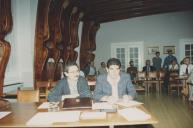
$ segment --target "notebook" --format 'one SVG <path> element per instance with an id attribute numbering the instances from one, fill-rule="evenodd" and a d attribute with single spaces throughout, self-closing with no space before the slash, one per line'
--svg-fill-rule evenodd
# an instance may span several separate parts
<path id="1" fill-rule="evenodd" d="M 65 109 L 72 109 L 87 108 L 92 108 L 92 103 L 91 98 L 65 98 L 63 101 L 63 103 L 62 108 Z"/>

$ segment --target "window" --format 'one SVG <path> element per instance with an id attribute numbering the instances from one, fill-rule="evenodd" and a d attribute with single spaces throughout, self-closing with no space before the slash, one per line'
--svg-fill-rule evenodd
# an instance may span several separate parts
<path id="1" fill-rule="evenodd" d="M 190 61 L 193 65 L 193 39 L 181 39 L 179 43 L 179 48 L 183 48 L 179 50 L 180 59 L 182 60 L 184 57 L 189 57 L 190 59 Z"/>
<path id="2" fill-rule="evenodd" d="M 113 43 L 111 46 L 111 56 L 116 58 L 120 59 L 122 65 L 121 68 L 121 69 L 124 73 L 129 65 L 129 61 L 133 60 L 134 62 L 134 66 L 135 66 L 140 70 L 142 69 L 143 59 L 143 42 L 129 42 L 127 43 Z"/>
<path id="3" fill-rule="evenodd" d="M 125 48 L 117 48 L 116 51 L 116 58 L 118 58 L 121 62 L 122 66 L 121 64 L 121 70 L 124 71 L 125 71 Z"/>
<path id="4" fill-rule="evenodd" d="M 189 57 L 190 58 L 190 62 L 193 63 L 193 44 L 185 44 L 185 57 Z"/>

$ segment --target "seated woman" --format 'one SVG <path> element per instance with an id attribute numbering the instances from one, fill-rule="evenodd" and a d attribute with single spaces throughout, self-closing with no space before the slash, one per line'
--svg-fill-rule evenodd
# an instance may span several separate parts
<path id="1" fill-rule="evenodd" d="M 96 86 L 94 92 L 93 97 L 95 101 L 106 101 L 110 103 L 115 103 L 118 99 L 122 99 L 125 101 L 132 100 L 136 95 L 136 91 L 131 81 L 130 75 L 125 73 L 120 72 L 121 64 L 120 60 L 115 58 L 112 58 L 107 61 L 107 74 L 100 75 L 97 77 Z"/>
<path id="2" fill-rule="evenodd" d="M 52 88 L 48 94 L 48 101 L 61 101 L 62 96 L 65 95 L 79 95 L 79 97 L 91 97 L 91 95 L 87 82 L 84 77 L 80 76 L 79 68 L 77 64 L 74 62 L 68 62 L 65 66 L 64 71 L 65 77 L 56 83 L 56 87 L 55 85 L 53 89 Z"/>
<path id="3" fill-rule="evenodd" d="M 169 72 L 171 73 L 175 73 L 179 74 L 179 66 L 176 61 L 177 60 L 172 60 L 169 66 Z"/>

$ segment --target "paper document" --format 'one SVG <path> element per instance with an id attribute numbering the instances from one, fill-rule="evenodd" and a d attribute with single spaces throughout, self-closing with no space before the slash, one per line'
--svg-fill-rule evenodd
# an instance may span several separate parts
<path id="1" fill-rule="evenodd" d="M 34 115 L 34 116 L 25 124 L 29 126 L 33 126 L 37 125 L 35 126 L 47 125 L 51 125 L 56 122 L 75 122 L 79 121 L 80 111 L 63 111 L 65 112 L 59 111 L 61 112 L 40 112 Z"/>
<path id="2" fill-rule="evenodd" d="M 66 98 L 75 98 L 79 96 L 78 94 L 73 94 L 75 95 L 63 95 L 62 97 L 62 101 Z"/>
<path id="3" fill-rule="evenodd" d="M 127 107 L 131 107 L 138 106 L 142 104 L 144 103 L 142 103 L 137 101 L 131 100 L 127 102 L 125 102 L 121 100 L 122 101 L 118 101 L 116 104 L 120 106 Z"/>
<path id="4" fill-rule="evenodd" d="M 81 119 L 106 119 L 106 112 L 82 112 L 80 118 Z"/>
<path id="5" fill-rule="evenodd" d="M 113 105 L 106 102 L 96 102 L 98 103 L 94 103 L 93 102 L 92 107 L 93 110 L 100 109 L 114 109 Z"/>
<path id="6" fill-rule="evenodd" d="M 12 112 L 0 112 L 0 119 L 11 113 Z"/>
<path id="7" fill-rule="evenodd" d="M 143 121 L 147 120 L 151 118 L 151 115 L 148 114 L 141 110 L 137 108 L 125 108 L 127 109 L 118 110 L 118 113 L 123 116 L 123 117 L 129 121 Z"/>
<path id="8" fill-rule="evenodd" d="M 39 107 L 38 105 L 38 109 L 48 109 L 50 107 L 50 103 L 53 103 L 51 102 L 43 102 Z M 60 103 L 58 102 L 53 102 L 57 105 Z"/>

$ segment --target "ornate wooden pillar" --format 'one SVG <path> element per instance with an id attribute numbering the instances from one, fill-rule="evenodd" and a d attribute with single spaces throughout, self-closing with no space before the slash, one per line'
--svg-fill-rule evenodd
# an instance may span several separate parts
<path id="1" fill-rule="evenodd" d="M 5 72 L 9 58 L 11 49 L 10 43 L 4 40 L 5 36 L 12 30 L 13 23 L 12 23 L 11 6 L 11 0 L 0 0 L 0 98 L 3 94 L 3 90 L 4 80 Z"/>
<path id="2" fill-rule="evenodd" d="M 37 14 L 36 23 L 35 40 L 35 50 L 34 59 L 34 85 L 36 85 L 36 81 L 38 81 L 42 80 L 42 76 L 45 63 L 48 56 L 48 50 L 45 46 L 44 48 L 44 41 L 48 39 L 49 38 L 48 21 L 48 14 L 50 2 L 52 0 L 39 0 L 38 3 Z"/>
<path id="3" fill-rule="evenodd" d="M 68 3 L 68 0 L 61 0 L 57 1 L 51 0 L 39 0 L 38 5 L 37 17 L 36 26 L 36 30 L 35 51 L 35 82 L 38 81 L 45 80 L 49 80 L 53 81 L 59 78 L 55 78 L 55 74 L 57 73 L 58 64 L 60 59 L 60 50 L 59 48 L 62 37 L 61 30 L 61 22 L 60 24 L 61 19 L 61 15 L 63 11 L 63 9 L 67 7 Z"/>
<path id="4" fill-rule="evenodd" d="M 81 42 L 80 53 L 80 68 L 83 69 L 88 62 L 94 61 L 95 57 L 94 53 L 92 52 L 96 50 L 96 44 L 95 39 L 96 41 L 95 37 L 96 39 L 96 33 L 100 26 L 100 25 L 91 21 L 86 21 L 88 22 L 84 22 L 83 27 Z"/>

